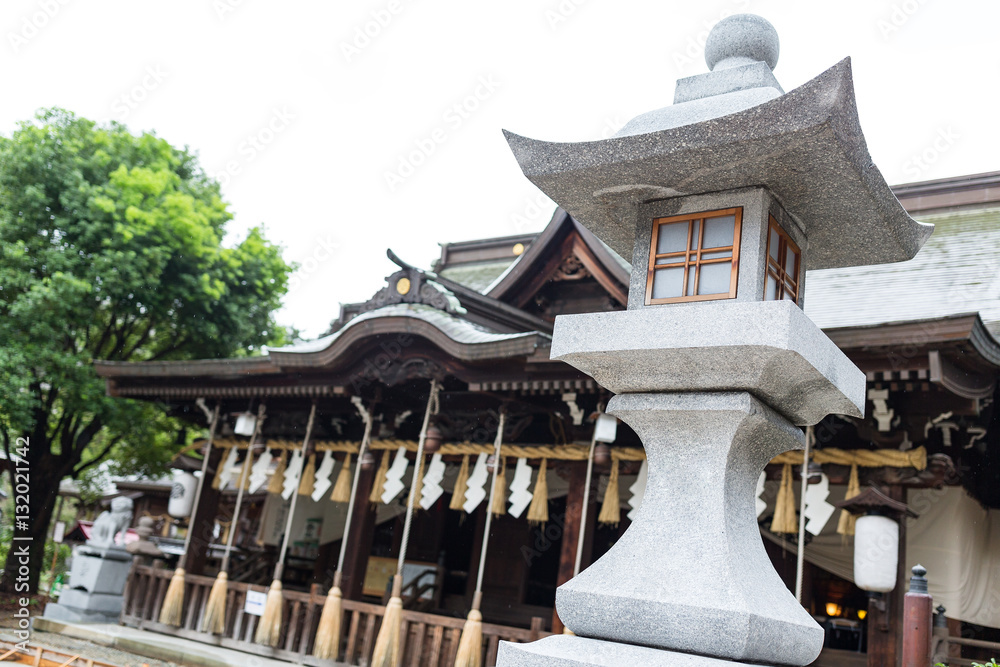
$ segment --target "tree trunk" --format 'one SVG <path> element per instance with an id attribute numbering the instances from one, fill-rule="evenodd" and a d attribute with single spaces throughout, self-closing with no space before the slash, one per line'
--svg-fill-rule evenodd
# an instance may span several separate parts
<path id="1" fill-rule="evenodd" d="M 45 547 L 49 527 L 58 495 L 59 482 L 66 474 L 55 462 L 49 451 L 48 443 L 37 443 L 33 438 L 17 440 L 17 445 L 23 445 L 27 441 L 26 452 L 16 452 L 12 442 L 11 455 L 19 457 L 9 462 L 13 496 L 11 521 L 14 527 L 13 538 L 0 581 L 0 591 L 7 593 L 32 594 L 37 593 L 40 574 L 47 565 L 44 558 Z M 25 453 L 26 457 L 20 458 L 20 453 Z"/>

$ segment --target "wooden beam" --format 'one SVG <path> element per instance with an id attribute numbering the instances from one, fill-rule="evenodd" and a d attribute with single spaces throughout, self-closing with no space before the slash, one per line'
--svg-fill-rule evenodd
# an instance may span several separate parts
<path id="1" fill-rule="evenodd" d="M 561 466 L 558 472 L 568 480 L 569 487 L 566 499 L 566 509 L 563 524 L 560 558 L 557 580 L 557 587 L 570 580 L 573 576 L 577 547 L 581 525 L 586 468 L 585 463 L 575 463 Z M 563 631 L 564 626 L 554 608 L 553 612 L 552 625 L 553 633 L 559 634 Z"/>
<path id="2" fill-rule="evenodd" d="M 349 532 L 345 537 L 348 541 L 342 576 L 342 591 L 346 599 L 357 600 L 361 598 L 364 580 L 369 556 L 371 552 L 376 522 L 376 507 L 368 501 L 377 471 L 377 466 L 373 465 L 369 470 L 362 469 L 358 478 L 357 495 Z"/>
<path id="3" fill-rule="evenodd" d="M 203 483 L 198 505 L 194 510 L 192 516 L 195 522 L 189 525 L 188 530 L 193 531 L 188 553 L 185 558 L 186 572 L 192 575 L 200 575 L 204 573 L 206 557 L 209 546 L 212 541 L 216 516 L 221 494 L 219 490 L 213 488 L 212 483 L 217 467 L 222 464 L 222 456 L 224 452 L 221 448 L 213 448 L 210 457 L 205 479 Z"/>

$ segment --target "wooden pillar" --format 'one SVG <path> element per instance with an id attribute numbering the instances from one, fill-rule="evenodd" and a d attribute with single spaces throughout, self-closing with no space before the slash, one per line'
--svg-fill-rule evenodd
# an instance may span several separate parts
<path id="1" fill-rule="evenodd" d="M 465 608 L 470 608 L 473 601 L 479 569 L 479 564 L 484 537 L 487 500 L 484 500 L 475 511 L 475 526 L 473 536 L 473 540 L 468 569 L 469 574 L 466 581 L 465 604 Z"/>
<path id="2" fill-rule="evenodd" d="M 346 598 L 356 600 L 361 599 L 365 573 L 369 557 L 371 552 L 376 522 L 376 509 L 369 499 L 377 470 L 376 465 L 367 470 L 362 469 L 358 479 L 357 494 L 349 533 L 343 538 L 348 541 L 342 575 L 342 592 Z"/>
<path id="3" fill-rule="evenodd" d="M 897 567 L 896 585 L 893 591 L 884 594 L 880 599 L 870 598 L 868 610 L 868 667 L 897 667 L 901 664 L 902 648 L 903 601 L 908 579 L 906 568 L 906 520 L 904 516 L 899 523 L 899 549 Z M 906 502 L 906 488 L 900 485 L 890 485 L 887 489 L 887 495 L 895 500 Z"/>
<path id="4" fill-rule="evenodd" d="M 206 471 L 206 478 L 203 483 L 198 505 L 193 511 L 193 523 L 189 525 L 188 531 L 192 531 L 188 554 L 185 559 L 186 570 L 188 574 L 195 575 L 203 574 L 209 546 L 212 542 L 216 515 L 221 495 L 220 490 L 214 489 L 212 485 L 217 467 L 222 464 L 222 456 L 225 451 L 220 448 L 213 448 Z"/>
<path id="5" fill-rule="evenodd" d="M 573 462 L 562 467 L 556 471 L 567 480 L 569 485 L 566 501 L 566 510 L 563 518 L 560 560 L 557 578 L 557 587 L 570 580 L 573 576 L 582 515 L 584 489 L 586 474 L 586 462 Z M 552 631 L 557 634 L 561 633 L 564 627 L 554 608 L 552 622 Z"/>
<path id="6" fill-rule="evenodd" d="M 927 581 L 923 576 L 927 571 L 918 566 L 913 569 L 913 577 L 910 581 L 910 586 L 904 597 L 903 624 L 902 667 L 928 667 L 931 663 L 932 615 L 933 598 L 927 593 Z"/>

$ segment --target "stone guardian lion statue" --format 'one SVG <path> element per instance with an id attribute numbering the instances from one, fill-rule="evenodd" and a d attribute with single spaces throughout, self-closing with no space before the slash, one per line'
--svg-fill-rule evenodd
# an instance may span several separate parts
<path id="1" fill-rule="evenodd" d="M 117 536 L 121 534 L 121 545 L 125 544 L 125 534 L 132 520 L 133 508 L 133 503 L 131 499 L 124 497 L 116 497 L 111 502 L 111 509 L 101 513 L 92 525 L 91 534 L 87 544 L 96 547 L 112 547 L 118 544 Z"/>

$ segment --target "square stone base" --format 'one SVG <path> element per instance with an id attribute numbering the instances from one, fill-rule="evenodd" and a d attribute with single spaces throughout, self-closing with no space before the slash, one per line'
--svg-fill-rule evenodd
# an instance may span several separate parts
<path id="1" fill-rule="evenodd" d="M 119 614 L 114 614 L 97 611 L 88 611 L 71 607 L 58 603 L 48 603 L 43 613 L 43 618 L 70 623 L 86 623 L 117 624 L 119 621 Z"/>
<path id="2" fill-rule="evenodd" d="M 69 585 L 75 589 L 81 589 L 91 593 L 100 593 L 120 596 L 123 592 L 132 562 L 132 556 L 122 549 L 114 547 L 110 548 L 97 549 L 84 545 L 75 549 L 70 572 Z"/>
<path id="3" fill-rule="evenodd" d="M 525 644 L 502 641 L 499 646 L 497 667 L 588 667 L 592 666 L 617 667 L 762 667 L 742 662 L 736 662 L 627 644 L 567 635 L 553 635 L 540 640 Z"/>
<path id="4" fill-rule="evenodd" d="M 94 594 L 81 590 L 73 589 L 63 589 L 58 599 L 59 605 L 76 609 L 87 612 L 98 612 L 112 615 L 117 618 L 123 608 L 123 596 L 119 595 L 105 594 L 98 593 Z"/>

